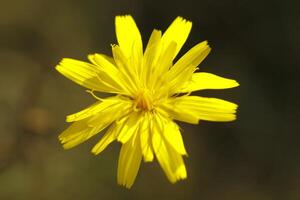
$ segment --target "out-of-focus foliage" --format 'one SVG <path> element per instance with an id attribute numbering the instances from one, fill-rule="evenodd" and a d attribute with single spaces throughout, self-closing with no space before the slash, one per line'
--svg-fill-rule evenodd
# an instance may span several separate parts
<path id="1" fill-rule="evenodd" d="M 258 200 L 291 199 L 300 199 L 300 171 L 298 122 L 300 113 L 299 104 L 299 77 L 300 67 L 298 48 L 300 41 L 299 14 L 299 1 L 211 1 L 207 0 L 201 1 L 144 1 L 132 0 L 116 1 L 102 0 L 84 1 L 56 0 L 50 1 L 24 0 L 1 1 L 0 15 L 0 198 L 17 200 L 30 199 L 59 199 L 63 200 L 72 199 L 202 199 Z M 194 24 L 191 35 L 179 56 L 198 41 L 208 40 L 213 50 L 211 54 L 201 66 L 202 71 L 207 71 L 238 80 L 242 86 L 234 90 L 198 92 L 204 96 L 216 96 L 236 102 L 240 105 L 238 113 L 238 120 L 228 124 L 203 122 L 196 126 L 181 124 L 184 130 L 183 135 L 189 156 L 186 160 L 189 178 L 174 185 L 169 184 L 157 164 L 142 164 L 136 183 L 130 191 L 116 185 L 116 175 L 119 144 L 114 143 L 98 157 L 89 153 L 91 147 L 99 137 L 69 151 L 64 151 L 57 140 L 57 136 L 67 125 L 64 121 L 65 115 L 82 109 L 81 105 L 88 105 L 94 101 L 84 90 L 58 74 L 53 68 L 63 56 L 84 60 L 87 54 L 97 52 L 110 54 L 110 44 L 116 42 L 114 32 L 114 15 L 129 13 L 134 16 L 146 42 L 153 27 L 164 29 L 178 15 L 191 19 Z"/>

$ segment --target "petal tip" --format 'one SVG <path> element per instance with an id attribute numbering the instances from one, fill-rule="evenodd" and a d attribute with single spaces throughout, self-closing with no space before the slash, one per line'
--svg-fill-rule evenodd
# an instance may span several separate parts
<path id="1" fill-rule="evenodd" d="M 181 16 L 177 16 L 179 17 L 176 17 L 175 21 L 176 21 L 188 24 L 192 25 L 192 21 L 190 21 L 190 20 L 185 18 Z"/>
<path id="2" fill-rule="evenodd" d="M 234 79 L 234 82 L 235 86 L 233 87 L 237 87 L 241 85 L 236 81 Z"/>

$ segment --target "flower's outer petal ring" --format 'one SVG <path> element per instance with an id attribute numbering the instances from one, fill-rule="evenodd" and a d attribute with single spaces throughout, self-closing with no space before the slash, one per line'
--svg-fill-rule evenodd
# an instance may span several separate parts
<path id="1" fill-rule="evenodd" d="M 187 174 L 184 162 L 182 157 L 173 147 L 168 144 L 163 137 L 163 133 L 165 124 L 158 118 L 156 116 L 156 120 L 153 124 L 152 135 L 152 143 L 155 154 L 156 157 L 160 165 L 171 183 L 174 183 L 179 180 L 187 178 Z"/>
<path id="2" fill-rule="evenodd" d="M 186 82 L 179 91 L 176 92 L 181 93 L 186 93 L 195 91 L 199 90 L 212 89 L 226 89 L 235 87 L 239 86 L 239 83 L 236 81 L 232 79 L 229 79 L 218 76 L 210 73 L 201 72 L 199 73 L 194 73 L 192 76 L 191 80 Z"/>
<path id="3" fill-rule="evenodd" d="M 166 49 L 172 41 L 176 43 L 176 50 L 174 55 L 174 59 L 184 44 L 186 40 L 187 39 L 192 27 L 192 22 L 186 20 L 181 17 L 177 17 L 168 28 L 164 33 L 162 37 L 162 39 L 163 45 Z"/>
<path id="4" fill-rule="evenodd" d="M 161 109 L 170 115 L 171 118 L 182 121 L 194 124 L 198 123 L 199 120 L 214 121 L 221 122 L 225 122 L 232 121 L 236 119 L 236 114 L 237 104 L 227 101 L 220 99 L 195 96 L 183 96 L 179 97 L 171 98 L 168 101 L 160 105 L 160 109 Z"/>
<path id="5" fill-rule="evenodd" d="M 118 166 L 117 178 L 118 184 L 122 185 L 128 188 L 131 188 L 137 175 L 140 165 L 142 157 L 142 153 L 140 147 L 140 142 L 139 138 L 136 133 L 128 142 L 122 145 L 119 157 Z"/>
<path id="6" fill-rule="evenodd" d="M 96 155 L 100 154 L 107 146 L 115 140 L 116 140 L 117 132 L 116 134 L 116 129 L 115 125 L 111 125 L 104 135 L 100 140 L 93 148 L 91 152 Z"/>
<path id="7" fill-rule="evenodd" d="M 141 36 L 139 31 L 133 18 L 129 15 L 124 15 L 126 16 L 116 16 L 115 21 L 116 35 L 118 42 L 119 45 L 124 53 L 126 57 L 130 57 L 132 55 L 132 51 L 133 45 L 135 48 L 139 48 L 139 51 L 143 52 L 143 48 Z"/>
<path id="8" fill-rule="evenodd" d="M 116 93 L 120 92 L 117 89 L 103 81 L 99 76 L 99 71 L 96 66 L 95 66 L 91 64 L 73 59 L 67 58 L 65 58 L 56 66 L 56 70 L 66 77 L 80 85 L 89 89 L 99 91 L 112 93 Z"/>
<path id="9" fill-rule="evenodd" d="M 64 148 L 67 149 L 71 148 L 87 140 L 96 134 L 103 130 L 115 121 L 121 118 L 128 113 L 128 104 L 126 103 L 120 102 L 114 106 L 107 107 L 100 112 L 96 114 L 91 114 L 90 116 L 78 121 L 76 121 L 64 131 L 59 135 L 59 139 L 63 145 Z"/>
<path id="10" fill-rule="evenodd" d="M 98 101 L 92 105 L 85 109 L 73 114 L 67 116 L 66 119 L 67 122 L 71 122 L 78 121 L 97 114 L 106 112 L 115 108 L 113 107 L 117 107 L 117 109 L 120 109 L 121 108 L 125 110 L 127 108 L 131 107 L 131 103 L 130 101 L 122 100 L 119 96 L 115 96 L 113 97 L 102 99 L 102 101 Z"/>

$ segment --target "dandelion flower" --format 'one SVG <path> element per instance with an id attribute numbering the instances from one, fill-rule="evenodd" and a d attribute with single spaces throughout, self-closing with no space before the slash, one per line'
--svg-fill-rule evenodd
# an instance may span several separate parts
<path id="1" fill-rule="evenodd" d="M 235 121 L 237 105 L 221 99 L 196 96 L 190 94 L 195 91 L 207 89 L 223 89 L 235 87 L 239 85 L 236 81 L 204 72 L 196 72 L 198 66 L 211 51 L 206 41 L 197 44 L 173 64 L 173 61 L 185 42 L 191 30 L 192 23 L 178 16 L 164 33 L 159 30 L 154 29 L 144 51 L 141 36 L 134 20 L 130 15 L 115 17 L 116 34 L 118 45 L 112 45 L 112 57 L 97 53 L 88 56 L 89 63 L 67 58 L 63 59 L 56 68 L 61 74 L 87 89 L 90 94 L 98 101 L 84 110 L 66 117 L 66 121 L 73 124 L 58 136 L 65 149 L 71 148 L 87 140 L 101 131 L 106 130 L 99 142 L 91 149 L 92 153 L 96 155 L 100 153 L 112 142 L 116 140 L 122 143 L 118 164 L 117 178 L 118 184 L 130 188 L 133 184 L 139 169 L 141 161 L 150 162 L 156 159 L 170 182 L 174 183 L 179 180 L 188 178 L 183 158 L 187 153 L 183 141 L 179 126 L 174 120 L 198 125 L 199 120 L 214 121 Z M 94 92 L 103 92 L 112 94 L 107 98 L 99 98 Z"/>

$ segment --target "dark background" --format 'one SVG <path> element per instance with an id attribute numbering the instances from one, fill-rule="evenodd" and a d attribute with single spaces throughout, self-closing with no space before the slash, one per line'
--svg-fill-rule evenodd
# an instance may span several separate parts
<path id="1" fill-rule="evenodd" d="M 89 199 L 151 199 L 254 200 L 300 200 L 299 115 L 299 89 L 300 1 L 261 1 L 257 0 L 193 1 L 188 0 L 154 1 L 123 0 L 119 1 L 97 0 L 89 1 L 53 0 L 49 1 L 35 0 L 1 0 L 0 15 L 0 193 L 0 200 L 46 199 L 73 200 Z M 117 162 L 120 144 L 114 143 L 99 156 L 93 156 L 89 151 L 100 135 L 82 145 L 68 151 L 63 150 L 57 139 L 58 134 L 67 127 L 64 117 L 85 107 L 96 101 L 81 88 L 57 73 L 53 67 L 64 57 L 68 57 L 85 60 L 88 53 L 101 52 L 111 55 L 110 44 L 116 43 L 114 28 L 114 15 L 131 14 L 135 19 L 146 42 L 153 28 L 165 30 L 176 16 L 182 16 L 193 21 L 193 28 L 189 38 L 180 55 L 200 41 L 208 40 L 212 48 L 211 54 L 200 66 L 200 70 L 239 80 L 241 86 L 235 89 L 227 90 L 198 92 L 199 95 L 217 97 L 233 101 L 239 104 L 238 119 L 230 123 L 215 123 L 202 121 L 199 125 L 181 124 L 184 138 L 189 157 L 185 159 L 188 171 L 188 179 L 173 185 L 169 183 L 157 163 L 143 163 L 133 187 L 130 191 L 116 185 Z"/>

